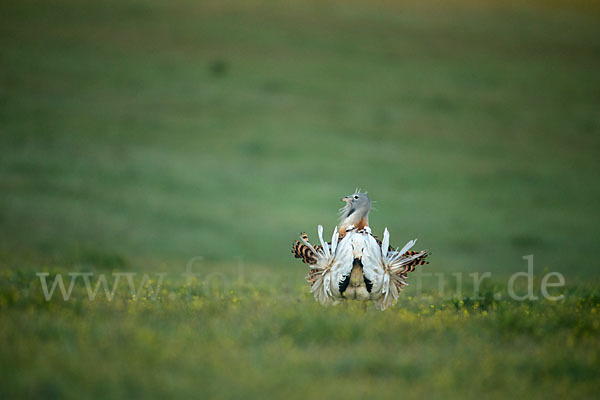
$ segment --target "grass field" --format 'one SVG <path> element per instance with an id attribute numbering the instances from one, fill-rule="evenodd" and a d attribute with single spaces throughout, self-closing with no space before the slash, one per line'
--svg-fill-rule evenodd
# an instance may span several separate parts
<path id="1" fill-rule="evenodd" d="M 440 398 L 595 398 L 600 388 L 600 212 L 600 7 L 592 2 L 500 2 L 234 1 L 210 2 L 144 0 L 88 2 L 82 0 L 8 1 L 0 6 L 0 398 L 107 398 L 124 397 L 305 398 L 309 397 Z M 423 277 L 422 291 L 414 276 L 395 308 L 382 312 L 353 303 L 326 309 L 315 303 L 304 280 L 308 270 L 290 255 L 290 245 L 301 230 L 315 236 L 317 223 L 333 230 L 340 197 L 361 186 L 377 202 L 369 220 L 376 234 L 388 227 L 395 246 L 415 237 L 433 253 L 424 273 L 444 273 L 450 289 L 455 289 L 454 273 L 464 274 L 462 295 L 439 294 L 435 277 Z M 65 302 L 58 291 L 46 302 L 38 273 L 62 274 L 68 287 L 68 273 L 90 272 L 93 286 L 100 274 L 136 273 L 136 285 L 143 275 L 167 274 L 155 300 L 144 291 L 131 297 L 124 279 L 112 302 L 100 295 L 90 302 L 82 279 L 76 280 L 71 299 Z M 505 294 L 510 275 L 528 268 L 523 255 L 535 255 L 535 301 L 514 301 Z M 540 294 L 541 281 L 547 272 L 561 272 L 567 284 L 550 292 L 565 298 L 548 302 Z M 193 269 L 200 274 L 187 289 L 182 274 L 191 258 L 200 256 Z M 472 272 L 493 274 L 481 284 L 479 301 L 473 294 Z"/>

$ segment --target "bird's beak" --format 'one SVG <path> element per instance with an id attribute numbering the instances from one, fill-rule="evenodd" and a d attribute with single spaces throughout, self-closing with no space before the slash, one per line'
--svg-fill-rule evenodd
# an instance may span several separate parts
<path id="1" fill-rule="evenodd" d="M 344 202 L 348 202 L 351 201 L 352 197 L 350 196 L 344 196 L 346 197 L 342 197 L 340 200 Z"/>

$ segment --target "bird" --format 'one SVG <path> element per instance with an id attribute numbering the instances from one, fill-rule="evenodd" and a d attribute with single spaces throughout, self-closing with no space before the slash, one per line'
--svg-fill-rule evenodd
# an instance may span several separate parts
<path id="1" fill-rule="evenodd" d="M 353 193 L 339 199 L 346 203 L 340 210 L 339 224 L 335 227 L 330 243 L 323 239 L 323 225 L 318 225 L 317 229 L 320 245 L 311 245 L 305 232 L 300 234 L 300 240 L 295 241 L 292 247 L 292 253 L 311 268 L 306 280 L 311 284 L 311 291 L 318 302 L 325 306 L 336 305 L 346 300 L 357 300 L 365 302 L 374 302 L 377 309 L 384 310 L 395 304 L 404 286 L 408 285 L 407 281 L 408 273 L 414 271 L 417 266 L 429 263 L 426 259 L 430 254 L 428 250 L 416 251 L 410 250 L 416 243 L 416 239 L 410 241 L 400 250 L 390 247 L 390 233 L 385 227 L 382 240 L 373 234 L 369 224 L 368 216 L 372 206 L 372 202 L 368 195 L 357 189 Z"/>

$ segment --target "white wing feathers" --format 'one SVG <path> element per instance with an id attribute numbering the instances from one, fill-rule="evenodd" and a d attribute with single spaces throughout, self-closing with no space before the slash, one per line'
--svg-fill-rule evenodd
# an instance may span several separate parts
<path id="1" fill-rule="evenodd" d="M 339 241 L 339 233 L 336 226 L 329 245 L 323 238 L 323 227 L 319 224 L 318 233 L 322 248 L 317 251 L 307 242 L 302 240 L 316 255 L 317 261 L 311 268 L 311 277 L 315 277 L 311 289 L 317 301 L 323 305 L 330 305 L 343 297 L 339 290 L 340 283 L 351 274 L 354 259 L 359 258 L 362 263 L 364 277 L 371 282 L 370 300 L 374 301 L 378 309 L 385 309 L 394 304 L 406 282 L 405 266 L 414 260 L 425 255 L 426 251 L 404 256 L 416 243 L 416 239 L 410 241 L 399 251 L 389 251 L 389 230 L 385 229 L 381 246 L 371 234 L 370 229 L 365 231 L 353 231 L 347 232 L 343 239 Z"/>
<path id="2" fill-rule="evenodd" d="M 383 310 L 394 304 L 397 300 L 403 286 L 408 285 L 405 280 L 404 267 L 415 259 L 423 256 L 426 252 L 420 252 L 410 256 L 403 255 L 415 245 L 417 239 L 409 241 L 400 251 L 389 251 L 389 232 L 386 227 L 381 247 L 376 248 L 373 246 L 369 246 L 362 260 L 364 273 L 367 279 L 371 279 L 367 275 L 367 271 L 382 272 L 377 277 L 377 287 L 372 279 L 373 285 L 370 298 L 376 302 L 376 307 Z M 381 280 L 381 286 L 378 285 Z"/>
<path id="3" fill-rule="evenodd" d="M 383 265 L 381 248 L 375 238 L 370 235 L 366 239 L 366 245 L 363 252 L 361 261 L 363 266 L 363 273 L 366 279 L 367 279 L 372 283 L 371 294 L 375 293 L 379 293 L 384 285 L 384 280 L 385 278 Z"/>
<path id="4" fill-rule="evenodd" d="M 339 290 L 339 283 L 351 272 L 353 259 L 352 253 L 352 249 L 346 237 L 338 244 L 339 234 L 336 227 L 334 231 L 330 248 L 328 243 L 323 238 L 323 227 L 319 224 L 318 229 L 319 238 L 322 248 L 315 252 L 317 261 L 313 268 L 316 274 L 316 278 L 311 288 L 316 300 L 323 305 L 329 305 L 337 298 L 341 297 Z"/>

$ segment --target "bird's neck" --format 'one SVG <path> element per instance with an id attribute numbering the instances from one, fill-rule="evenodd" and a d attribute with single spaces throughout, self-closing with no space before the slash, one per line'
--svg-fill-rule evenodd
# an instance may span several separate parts
<path id="1" fill-rule="evenodd" d="M 347 229 L 351 226 L 353 226 L 358 229 L 364 229 L 368 224 L 368 212 L 362 214 L 354 213 L 342 219 L 338 227 L 338 231 L 345 233 Z"/>

